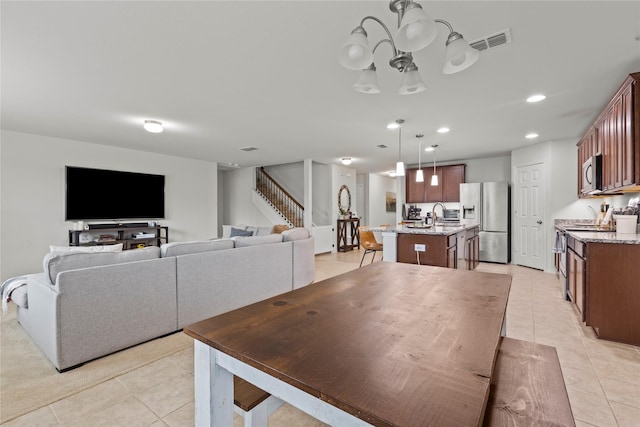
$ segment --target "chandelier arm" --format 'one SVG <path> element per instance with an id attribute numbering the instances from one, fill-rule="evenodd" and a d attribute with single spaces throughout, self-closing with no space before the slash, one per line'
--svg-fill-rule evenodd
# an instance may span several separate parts
<path id="1" fill-rule="evenodd" d="M 398 54 L 398 51 L 393 40 L 391 33 L 386 25 L 378 18 L 374 16 L 366 16 L 361 20 L 360 27 L 363 27 L 364 22 L 369 19 L 369 20 L 373 20 L 383 27 L 388 36 L 388 40 L 387 41 L 391 44 L 393 51 L 394 56 Z"/>
<path id="2" fill-rule="evenodd" d="M 392 40 L 388 39 L 382 39 L 376 44 L 372 50 L 372 53 L 376 53 L 375 52 L 379 45 L 380 45 L 385 42 L 389 43 L 393 49 L 393 44 Z M 394 51 L 395 53 L 395 50 Z"/>
<path id="3" fill-rule="evenodd" d="M 454 32 L 452 25 L 448 22 L 444 20 L 440 19 L 434 19 L 434 22 L 436 22 L 444 25 L 448 27 L 450 33 Z"/>

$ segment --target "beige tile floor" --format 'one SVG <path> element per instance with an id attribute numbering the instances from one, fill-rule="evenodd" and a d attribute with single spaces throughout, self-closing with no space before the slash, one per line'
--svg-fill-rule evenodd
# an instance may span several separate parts
<path id="1" fill-rule="evenodd" d="M 556 347 L 577 426 L 619 426 L 640 427 L 640 348 L 632 346 L 598 340 L 590 329 L 581 325 L 570 305 L 562 300 L 560 280 L 553 274 L 516 266 L 483 263 L 477 269 L 481 271 L 512 274 L 513 280 L 507 311 L 507 336 L 549 345 Z M 193 395 L 193 349 L 187 349 L 34 411 L 4 424 L 5 427 L 26 426 L 170 426 L 194 426 Z M 346 253 L 320 255 L 316 257 L 316 281 L 357 268 L 362 252 L 353 251 Z M 324 425 L 289 405 L 284 405 L 270 416 L 269 426 L 303 427 Z M 242 418 L 236 417 L 235 426 L 241 426 Z"/>

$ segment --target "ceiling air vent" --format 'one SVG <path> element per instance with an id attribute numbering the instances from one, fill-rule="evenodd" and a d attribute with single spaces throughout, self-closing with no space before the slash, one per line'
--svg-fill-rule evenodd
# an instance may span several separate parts
<path id="1" fill-rule="evenodd" d="M 246 146 L 248 147 L 244 147 L 239 150 L 250 152 L 248 151 L 254 151 L 259 149 L 256 147 L 250 146 Z"/>
<path id="2" fill-rule="evenodd" d="M 505 44 L 511 43 L 511 36 L 510 29 L 506 29 L 501 31 L 470 42 L 470 46 L 480 51 L 486 50 L 492 48 Z"/>

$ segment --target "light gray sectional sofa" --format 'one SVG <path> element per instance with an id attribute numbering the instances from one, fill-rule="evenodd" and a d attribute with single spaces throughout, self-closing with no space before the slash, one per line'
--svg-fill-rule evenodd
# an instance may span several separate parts
<path id="1" fill-rule="evenodd" d="M 91 253 L 51 252 L 44 258 L 44 272 L 27 276 L 27 305 L 18 308 L 17 319 L 36 344 L 59 371 L 67 370 L 88 361 L 179 330 L 187 325 L 309 284 L 314 281 L 314 239 L 305 228 L 297 228 L 278 234 L 206 241 L 169 243 L 162 246 L 118 252 Z"/>

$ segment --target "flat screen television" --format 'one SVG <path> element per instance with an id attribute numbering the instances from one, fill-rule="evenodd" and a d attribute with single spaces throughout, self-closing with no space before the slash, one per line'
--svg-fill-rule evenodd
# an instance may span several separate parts
<path id="1" fill-rule="evenodd" d="M 165 202 L 164 198 L 165 176 L 141 173 L 66 166 L 66 207 L 65 214 L 66 220 L 111 220 L 142 219 L 159 219 L 164 218 L 165 212 L 164 208 Z"/>

